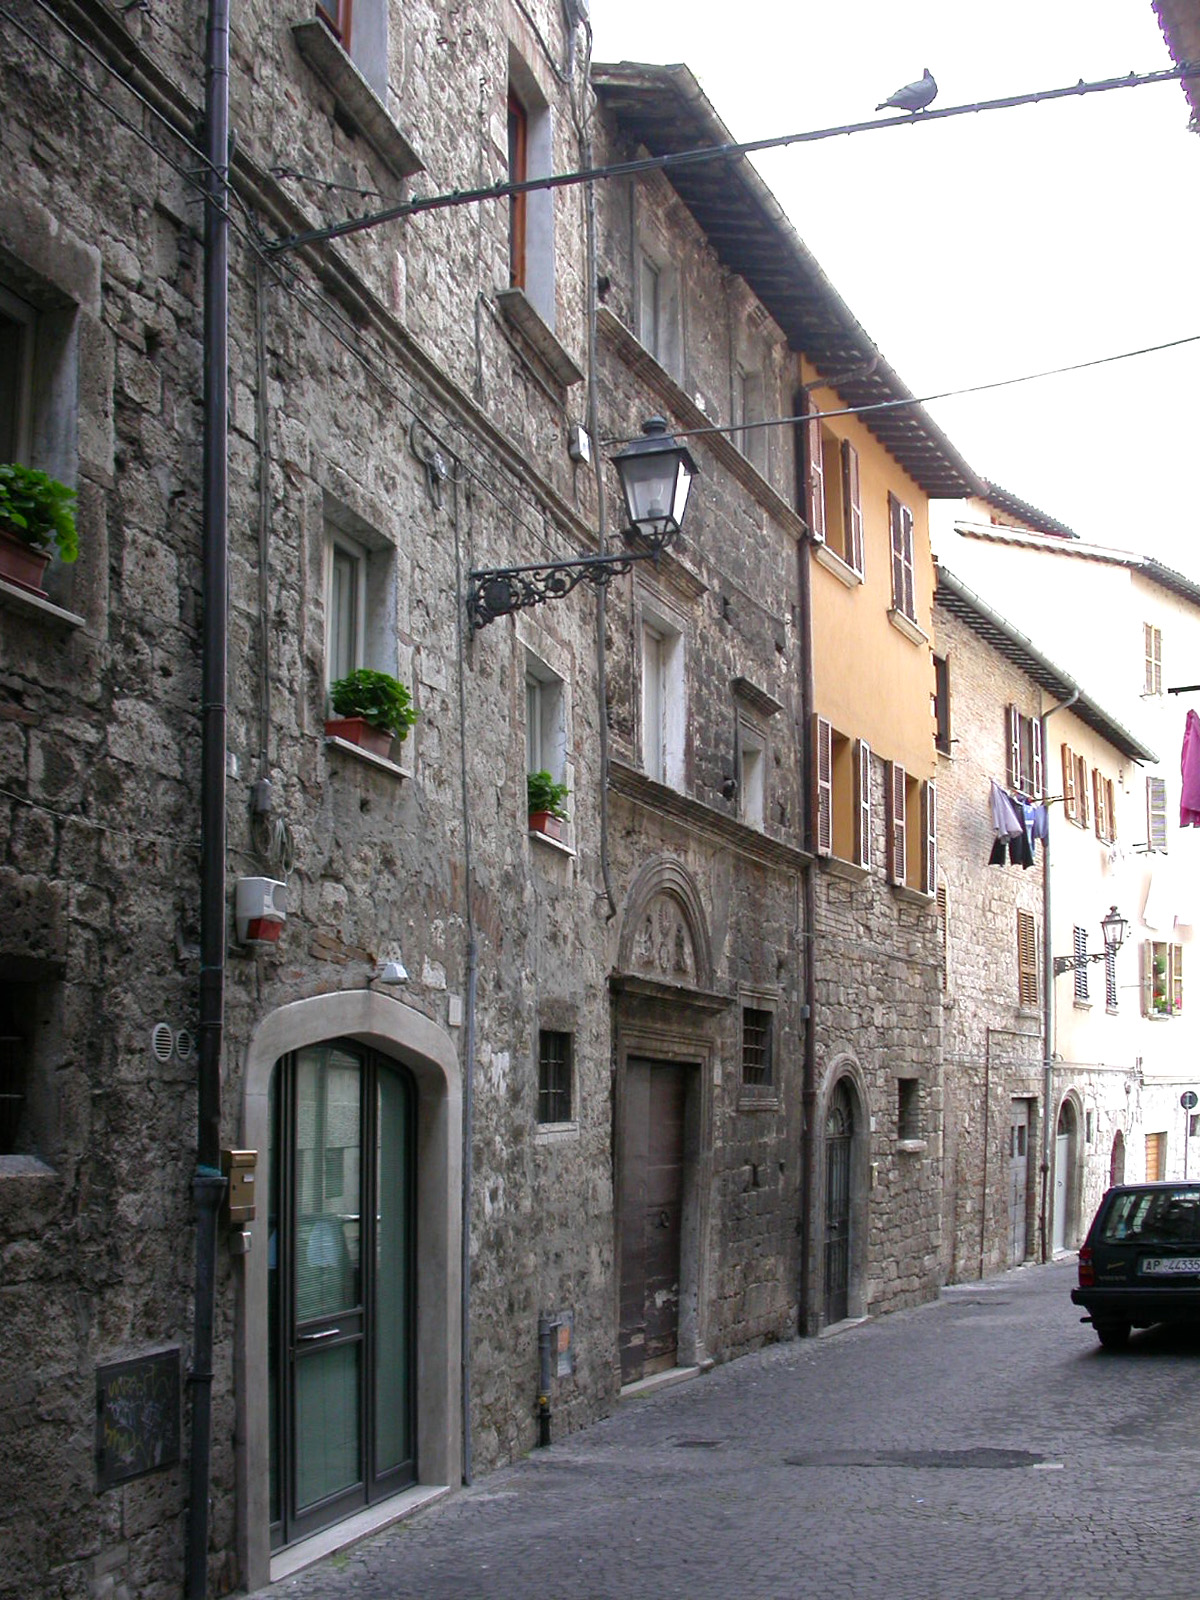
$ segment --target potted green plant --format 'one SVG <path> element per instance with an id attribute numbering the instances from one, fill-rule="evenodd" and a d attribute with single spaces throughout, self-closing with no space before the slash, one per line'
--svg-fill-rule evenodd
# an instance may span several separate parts
<path id="1" fill-rule="evenodd" d="M 330 704 L 335 715 L 325 721 L 325 732 L 328 737 L 342 738 L 376 755 L 387 756 L 394 739 L 404 740 L 417 717 L 408 689 L 398 680 L 387 673 L 360 668 L 330 684 Z"/>
<path id="2" fill-rule="evenodd" d="M 53 550 L 65 564 L 74 562 L 79 551 L 73 507 L 77 492 L 43 472 L 17 463 L 0 464 L 0 578 L 41 596 L 45 593 L 40 584 Z"/>
<path id="3" fill-rule="evenodd" d="M 567 814 L 561 805 L 571 792 L 564 783 L 556 781 L 547 770 L 527 774 L 529 828 L 559 842 L 564 838 L 564 824 L 567 820 Z"/>

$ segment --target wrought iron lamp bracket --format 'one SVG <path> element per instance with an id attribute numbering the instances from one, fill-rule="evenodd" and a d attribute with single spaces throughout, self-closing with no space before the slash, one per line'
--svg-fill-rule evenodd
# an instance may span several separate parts
<path id="1" fill-rule="evenodd" d="M 645 543 L 635 534 L 626 537 L 638 538 L 640 548 L 619 553 L 589 556 L 566 561 L 470 571 L 466 604 L 471 631 L 475 632 L 497 618 L 550 600 L 563 598 L 585 581 L 598 589 L 605 589 L 614 578 L 628 574 L 636 562 L 647 559 L 656 560 L 673 541 L 673 531 L 650 543 Z"/>

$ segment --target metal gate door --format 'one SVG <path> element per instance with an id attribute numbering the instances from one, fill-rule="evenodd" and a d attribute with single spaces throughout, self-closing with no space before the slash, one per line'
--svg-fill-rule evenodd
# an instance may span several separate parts
<path id="1" fill-rule="evenodd" d="M 1026 1258 L 1028 1199 L 1028 1153 L 1029 1107 L 1027 1100 L 1013 1100 L 1010 1108 L 1009 1247 L 1009 1264 L 1018 1267 Z"/>
<path id="2" fill-rule="evenodd" d="M 623 1384 L 631 1382 L 677 1365 L 683 1201 L 684 1132 L 687 1074 L 685 1065 L 630 1059 L 626 1068 L 621 1209 L 621 1301 L 619 1347 Z"/>
<path id="3" fill-rule="evenodd" d="M 824 1259 L 825 1321 L 827 1325 L 843 1320 L 848 1316 L 851 1172 L 851 1155 L 853 1132 L 853 1108 L 849 1087 L 843 1082 L 836 1088 L 827 1118 L 825 1150 L 826 1180 L 826 1218 Z"/>

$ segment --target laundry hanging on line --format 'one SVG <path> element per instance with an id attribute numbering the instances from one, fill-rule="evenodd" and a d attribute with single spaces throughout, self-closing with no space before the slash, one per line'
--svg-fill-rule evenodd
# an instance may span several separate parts
<path id="1" fill-rule="evenodd" d="M 1006 862 L 1026 869 L 1035 864 L 1035 839 L 1048 839 L 1048 820 L 1046 807 L 1009 795 L 995 780 L 991 780 L 990 800 L 994 837 L 989 864 L 1003 866 Z"/>
<path id="2" fill-rule="evenodd" d="M 1182 786 L 1181 790 L 1180 827 L 1200 826 L 1200 718 L 1194 710 L 1188 710 L 1186 718 L 1181 757 Z"/>

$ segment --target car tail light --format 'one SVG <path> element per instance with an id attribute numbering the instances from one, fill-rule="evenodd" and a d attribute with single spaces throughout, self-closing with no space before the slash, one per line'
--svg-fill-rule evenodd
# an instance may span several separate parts
<path id="1" fill-rule="evenodd" d="M 1079 1249 L 1078 1262 L 1078 1282 L 1080 1287 L 1089 1287 L 1095 1285 L 1095 1273 L 1092 1250 L 1090 1245 L 1085 1244 Z"/>

